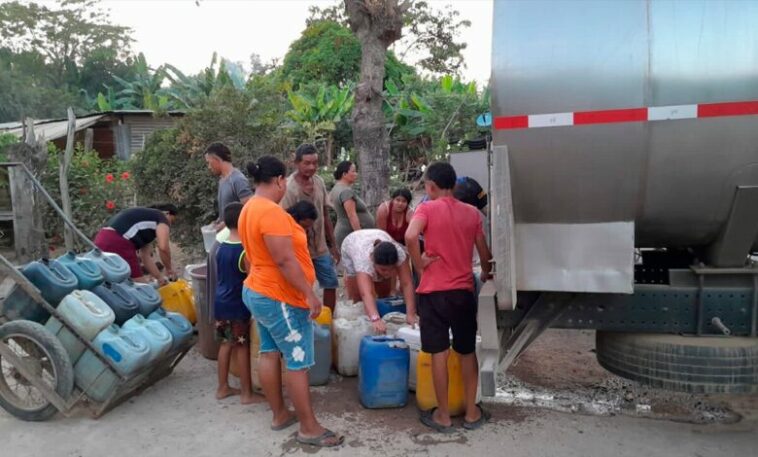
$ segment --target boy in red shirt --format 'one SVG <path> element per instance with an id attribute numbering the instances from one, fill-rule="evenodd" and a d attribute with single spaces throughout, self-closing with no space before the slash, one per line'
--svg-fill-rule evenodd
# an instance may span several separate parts
<path id="1" fill-rule="evenodd" d="M 428 167 L 425 177 L 425 190 L 430 199 L 417 208 L 405 236 L 407 247 L 414 265 L 421 276 L 418 292 L 422 351 L 432 354 L 432 373 L 438 407 L 421 414 L 421 422 L 439 432 L 448 433 L 453 431 L 448 405 L 448 374 L 447 363 L 450 346 L 449 333 L 452 329 L 453 339 L 452 348 L 460 355 L 465 395 L 466 409 L 463 426 L 467 429 L 477 429 L 489 419 L 489 414 L 475 403 L 478 383 L 478 363 L 475 351 L 477 324 L 477 307 L 472 270 L 472 253 L 475 246 L 481 259 L 482 272 L 481 277 L 482 283 L 490 278 L 491 256 L 482 227 L 481 218 L 477 209 L 454 198 L 453 189 L 456 183 L 456 173 L 449 163 L 436 162 Z M 426 252 L 420 253 L 419 238 L 423 233 Z"/>

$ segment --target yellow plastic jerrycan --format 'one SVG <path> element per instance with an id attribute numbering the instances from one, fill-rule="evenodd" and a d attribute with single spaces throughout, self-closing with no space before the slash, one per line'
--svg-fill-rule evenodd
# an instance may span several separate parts
<path id="1" fill-rule="evenodd" d="M 191 287 L 188 282 L 182 279 L 177 280 L 159 288 L 158 291 L 163 301 L 163 307 L 165 310 L 179 313 L 183 315 L 194 325 L 197 321 L 196 312 L 193 292 Z"/>
<path id="2" fill-rule="evenodd" d="M 420 352 L 417 361 L 417 374 L 416 399 L 418 408 L 423 411 L 429 410 L 437 406 L 437 401 L 432 376 L 432 366 L 431 368 L 432 357 L 430 353 Z M 465 401 L 464 388 L 459 354 L 450 349 L 448 359 L 448 403 L 451 416 L 457 416 L 465 413 Z"/>
<path id="3" fill-rule="evenodd" d="M 320 315 L 314 320 L 317 324 L 331 327 L 332 323 L 332 312 L 330 308 L 323 306 Z"/>

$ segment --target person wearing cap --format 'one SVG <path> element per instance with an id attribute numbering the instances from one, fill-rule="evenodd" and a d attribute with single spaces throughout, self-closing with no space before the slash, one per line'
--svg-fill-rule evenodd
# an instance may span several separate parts
<path id="1" fill-rule="evenodd" d="M 167 284 L 170 279 L 175 279 L 176 275 L 173 269 L 170 248 L 170 226 L 175 220 L 178 213 L 177 207 L 172 204 L 159 204 L 149 207 L 138 207 L 125 209 L 113 216 L 97 234 L 93 243 L 102 251 L 117 254 L 123 258 L 130 265 L 132 281 L 141 282 L 149 282 L 152 276 L 161 285 Z M 156 242 L 160 259 L 164 267 L 164 272 L 160 271 L 153 256 L 153 241 Z M 148 275 L 143 274 L 142 266 L 147 271 Z"/>

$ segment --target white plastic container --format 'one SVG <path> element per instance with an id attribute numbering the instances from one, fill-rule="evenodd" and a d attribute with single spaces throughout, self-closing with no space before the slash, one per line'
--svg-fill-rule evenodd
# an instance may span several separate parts
<path id="1" fill-rule="evenodd" d="M 115 316 L 113 310 L 94 293 L 84 290 L 76 290 L 63 298 L 56 310 L 70 323 L 81 337 L 91 341 L 103 330 L 110 326 L 114 322 Z M 51 316 L 46 324 L 46 328 L 56 335 L 68 352 L 72 363 L 76 362 L 83 353 L 85 348 L 83 343 L 78 340 L 75 335 L 67 330 L 57 318 Z"/>
<path id="2" fill-rule="evenodd" d="M 344 376 L 357 376 L 359 369 L 359 358 L 360 342 L 363 337 L 371 334 L 372 328 L 371 324 L 364 315 L 359 318 L 350 320 L 342 318 L 333 321 L 333 327 L 334 335 L 337 351 L 337 371 Z"/>
<path id="3" fill-rule="evenodd" d="M 402 327 L 397 330 L 396 337 L 403 340 L 408 344 L 410 353 L 409 380 L 409 390 L 414 391 L 416 390 L 417 370 L 417 363 L 418 355 L 421 350 L 420 328 L 416 325 L 414 327 L 406 326 Z"/>
<path id="4" fill-rule="evenodd" d="M 353 303 L 351 300 L 337 301 L 333 315 L 333 319 L 342 319 L 353 320 L 365 316 L 364 304 L 361 302 Z"/>
<path id="5" fill-rule="evenodd" d="M 210 224 L 201 227 L 202 237 L 203 235 L 204 248 L 207 254 L 209 253 L 213 245 L 216 240 L 216 236 L 217 232 L 216 232 L 214 224 Z"/>
<path id="6" fill-rule="evenodd" d="M 396 337 L 398 330 L 403 327 L 408 327 L 406 320 L 406 314 L 398 312 L 391 312 L 384 315 L 382 319 L 384 320 L 386 327 L 386 335 L 389 337 Z"/>

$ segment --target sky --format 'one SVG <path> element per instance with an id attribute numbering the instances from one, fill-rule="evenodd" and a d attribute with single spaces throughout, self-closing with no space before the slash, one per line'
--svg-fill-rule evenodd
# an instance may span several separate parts
<path id="1" fill-rule="evenodd" d="M 149 64 L 156 66 L 165 63 L 171 63 L 187 74 L 196 73 L 209 65 L 214 51 L 220 56 L 249 66 L 250 54 L 259 54 L 264 63 L 276 57 L 281 62 L 291 42 L 298 38 L 305 26 L 309 6 L 314 4 L 328 6 L 336 2 L 329 0 L 202 0 L 198 7 L 193 0 L 104 0 L 103 5 L 110 10 L 113 23 L 131 27 L 135 39 L 134 50 L 144 53 Z M 462 33 L 461 39 L 469 45 L 464 54 L 467 67 L 462 73 L 464 79 L 485 83 L 489 79 L 491 55 L 492 0 L 460 0 L 454 1 L 430 0 L 437 9 L 449 4 L 461 13 L 461 18 L 470 20 L 473 25 Z"/>

